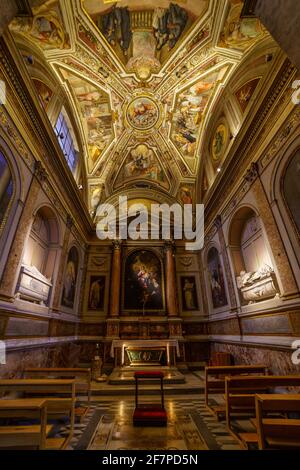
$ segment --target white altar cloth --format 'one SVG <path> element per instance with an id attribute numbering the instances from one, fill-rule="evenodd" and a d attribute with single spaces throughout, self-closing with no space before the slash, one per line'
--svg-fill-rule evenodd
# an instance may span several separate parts
<path id="1" fill-rule="evenodd" d="M 176 351 L 177 357 L 180 357 L 180 350 L 178 340 L 113 340 L 111 348 L 111 357 L 114 358 L 115 356 L 115 349 L 118 348 L 137 347 L 139 346 L 144 348 L 159 347 L 175 347 Z"/>

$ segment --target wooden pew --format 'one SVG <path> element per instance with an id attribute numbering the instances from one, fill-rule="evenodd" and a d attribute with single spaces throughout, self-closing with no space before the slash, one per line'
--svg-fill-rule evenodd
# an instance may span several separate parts
<path id="1" fill-rule="evenodd" d="M 209 394 L 225 394 L 225 377 L 239 375 L 237 376 L 246 375 L 257 374 L 267 375 L 268 371 L 267 367 L 263 365 L 243 365 L 241 366 L 211 366 L 205 368 L 205 402 L 206 406 L 212 413 L 216 414 L 218 420 L 221 416 L 225 416 L 226 410 L 225 405 L 215 406 L 211 406 L 209 403 Z"/>
<path id="2" fill-rule="evenodd" d="M 234 430 L 232 426 L 232 420 L 234 415 L 240 418 L 250 417 L 255 415 L 255 395 L 270 393 L 277 387 L 300 387 L 300 376 L 294 376 L 242 376 L 226 377 L 225 382 L 226 419 L 228 430 L 239 440 L 243 447 L 248 448 L 249 444 L 257 443 L 257 433 L 239 433 Z"/>
<path id="3" fill-rule="evenodd" d="M 24 398 L 30 396 L 48 398 L 59 398 L 63 397 L 71 399 L 73 401 L 75 407 L 76 399 L 75 379 L 70 379 L 66 380 L 60 379 L 7 379 L 3 380 L 0 380 L 0 398 L 8 394 L 10 398 Z"/>
<path id="4" fill-rule="evenodd" d="M 72 378 L 75 380 L 76 396 L 80 392 L 86 392 L 88 399 L 88 406 L 84 407 L 77 407 L 75 413 L 76 417 L 82 420 L 86 414 L 89 410 L 91 399 L 91 369 L 87 368 L 26 368 L 23 373 L 23 377 L 30 378 L 46 378 L 61 379 Z"/>
<path id="5" fill-rule="evenodd" d="M 0 448 L 5 449 L 19 448 L 20 449 L 57 450 L 65 449 L 73 436 L 74 428 L 74 401 L 70 399 L 54 399 L 36 398 L 34 399 L 0 400 L 0 419 L 15 419 L 38 420 L 40 424 L 0 425 Z M 52 426 L 48 424 L 48 414 L 53 412 L 68 415 L 70 420 L 70 432 L 66 438 L 48 438 L 49 434 L 52 430 Z"/>
<path id="6" fill-rule="evenodd" d="M 76 393 L 81 392 L 87 392 L 88 402 L 89 404 L 91 400 L 91 369 L 85 368 L 26 368 L 23 373 L 24 378 L 45 378 L 62 379 L 71 378 L 75 379 L 76 389 Z"/>
<path id="7" fill-rule="evenodd" d="M 269 449 L 283 450 L 284 449 L 300 449 L 300 418 L 295 419 L 291 419 L 287 417 L 283 418 L 279 415 L 294 412 L 300 413 L 300 395 L 276 395 L 256 395 L 255 401 L 256 411 L 256 417 L 258 440 L 258 445 L 260 450 Z"/>
<path id="8" fill-rule="evenodd" d="M 6 379 L 4 380 L 0 380 L 0 397 L 7 393 L 11 394 L 13 393 L 24 396 L 24 394 L 32 394 L 36 396 L 50 398 L 50 397 L 59 395 L 59 396 L 63 395 L 71 399 L 75 402 L 76 398 L 75 390 L 75 380 L 49 379 Z"/>

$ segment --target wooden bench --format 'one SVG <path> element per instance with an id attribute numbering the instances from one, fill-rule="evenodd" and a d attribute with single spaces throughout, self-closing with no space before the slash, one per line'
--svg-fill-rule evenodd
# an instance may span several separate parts
<path id="1" fill-rule="evenodd" d="M 48 397 L 48 398 L 59 395 L 59 396 L 63 395 L 66 397 L 71 399 L 75 402 L 76 398 L 75 379 L 65 379 L 67 380 L 59 379 L 7 379 L 3 380 L 0 380 L 0 398 L 6 394 L 10 394 L 14 393 L 24 397 L 25 394 L 35 395 L 41 397 Z"/>
<path id="2" fill-rule="evenodd" d="M 4 380 L 0 380 L 0 397 L 7 395 L 11 398 L 41 397 L 46 398 L 60 398 L 62 397 L 71 399 L 76 404 L 76 397 L 75 380 L 65 379 L 67 380 L 59 379 L 6 379 Z M 52 417 L 59 417 L 55 416 Z"/>
<path id="3" fill-rule="evenodd" d="M 23 373 L 24 378 L 31 378 L 35 379 L 42 378 L 65 379 L 67 378 L 75 380 L 76 388 L 76 395 L 80 392 L 86 392 L 89 404 L 91 400 L 91 369 L 85 368 L 26 368 Z"/>
<path id="4" fill-rule="evenodd" d="M 239 433 L 234 430 L 232 424 L 233 417 L 244 418 L 248 418 L 255 415 L 255 398 L 256 394 L 261 394 L 271 393 L 277 387 L 300 387 L 300 376 L 294 376 L 244 376 L 226 377 L 225 382 L 225 394 L 226 420 L 228 429 L 240 442 L 244 448 L 248 448 L 250 444 L 257 442 L 257 433 Z"/>
<path id="5" fill-rule="evenodd" d="M 256 409 L 256 418 L 259 450 L 270 449 L 282 450 L 287 449 L 300 449 L 300 418 L 294 419 L 287 417 L 283 418 L 279 415 L 295 412 L 300 415 L 300 395 L 285 395 L 256 395 L 255 401 Z"/>
<path id="6" fill-rule="evenodd" d="M 225 377 L 229 376 L 233 376 L 237 375 L 240 376 L 244 374 L 248 376 L 252 374 L 259 375 L 257 374 L 267 375 L 268 371 L 267 367 L 263 365 L 246 365 L 242 366 L 211 366 L 205 368 L 205 403 L 207 408 L 216 415 L 218 419 L 225 415 L 226 411 L 225 405 L 211 406 L 209 402 L 209 394 L 220 394 L 224 395 L 225 391 Z"/>
<path id="7" fill-rule="evenodd" d="M 23 376 L 27 378 L 47 378 L 60 379 L 73 378 L 75 381 L 76 397 L 79 393 L 83 392 L 87 394 L 88 402 L 88 406 L 84 407 L 77 407 L 75 414 L 80 420 L 84 418 L 89 409 L 91 400 L 91 369 L 87 368 L 28 368 L 23 371 Z"/>
<path id="8" fill-rule="evenodd" d="M 74 428 L 74 401 L 71 399 L 54 399 L 36 398 L 34 399 L 0 400 L 0 419 L 5 421 L 13 419 L 24 420 L 38 420 L 39 424 L 0 425 L 0 449 L 27 449 L 50 450 L 58 450 L 65 449 L 73 436 Z M 48 437 L 54 426 L 48 424 L 49 413 L 62 413 L 69 416 L 70 422 L 70 431 L 65 438 L 54 438 Z"/>

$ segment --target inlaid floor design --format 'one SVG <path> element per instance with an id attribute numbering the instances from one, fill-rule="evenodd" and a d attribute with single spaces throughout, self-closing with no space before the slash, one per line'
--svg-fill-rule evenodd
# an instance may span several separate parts
<path id="1" fill-rule="evenodd" d="M 134 409 L 134 400 L 124 398 L 107 401 L 94 402 L 86 415 L 80 424 L 76 424 L 74 436 L 70 444 L 70 450 L 195 450 L 240 450 L 239 444 L 228 432 L 224 422 L 219 422 L 205 407 L 203 397 L 193 399 L 189 397 L 188 399 L 167 398 L 165 405 L 168 415 L 168 424 L 167 428 L 145 427 L 135 428 L 132 423 L 132 417 Z M 67 431 L 68 427 L 62 427 L 59 431 L 58 436 L 63 436 Z M 146 401 L 153 401 L 153 397 L 146 397 Z"/>

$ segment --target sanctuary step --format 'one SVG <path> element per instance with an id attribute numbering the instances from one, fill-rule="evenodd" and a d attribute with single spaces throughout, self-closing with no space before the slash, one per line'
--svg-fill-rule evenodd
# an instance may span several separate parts
<path id="1" fill-rule="evenodd" d="M 120 368 L 115 368 L 108 380 L 109 385 L 135 385 L 135 372 L 145 371 L 145 368 L 133 367 L 124 367 Z M 164 384 L 184 384 L 186 381 L 185 376 L 175 368 L 165 367 L 161 367 L 156 369 L 164 373 Z M 140 381 L 143 383 L 143 380 Z"/>
<path id="2" fill-rule="evenodd" d="M 179 395 L 199 395 L 204 394 L 204 382 L 201 377 L 198 376 L 198 373 L 192 373 L 190 372 L 186 374 L 182 374 L 185 380 L 185 383 L 164 383 L 164 391 L 166 396 Z M 98 397 L 127 396 L 133 396 L 135 391 L 135 385 L 134 381 L 129 384 L 123 383 L 125 379 L 117 385 L 113 385 L 107 382 L 103 383 L 92 382 L 92 399 Z M 159 396 L 159 391 L 156 383 L 152 384 L 148 382 L 148 384 L 145 383 L 140 389 L 140 395 Z"/>

